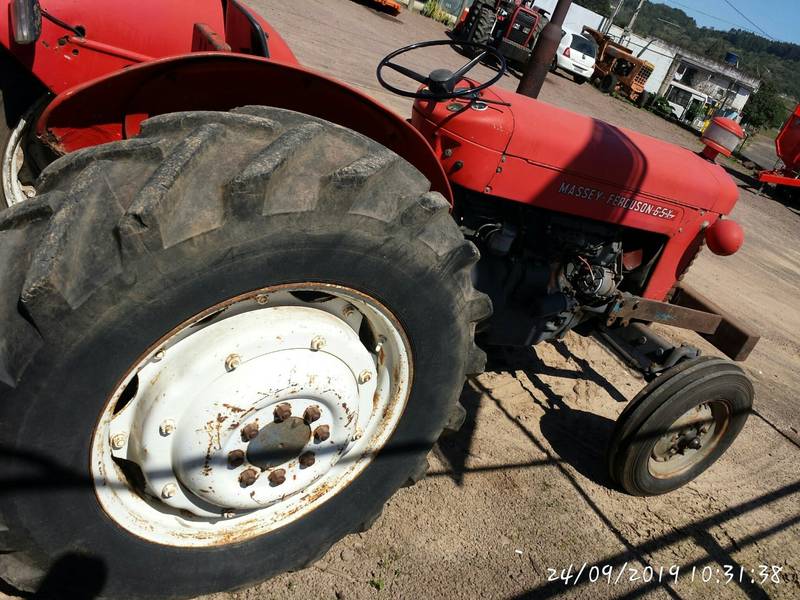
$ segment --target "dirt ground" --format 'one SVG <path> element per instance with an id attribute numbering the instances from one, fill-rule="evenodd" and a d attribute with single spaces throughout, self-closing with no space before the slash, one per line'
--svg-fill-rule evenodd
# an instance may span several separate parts
<path id="1" fill-rule="evenodd" d="M 207 600 L 306 599 L 570 598 L 800 598 L 800 413 L 797 402 L 800 373 L 800 218 L 791 208 L 751 192 L 743 175 L 741 197 L 733 215 L 747 230 L 746 246 L 737 254 L 724 259 L 705 252 L 688 275 L 687 281 L 728 310 L 753 324 L 763 337 L 744 366 L 756 385 L 756 410 L 736 443 L 710 471 L 677 492 L 654 498 L 634 498 L 618 492 L 607 479 L 603 452 L 615 418 L 644 382 L 593 340 L 570 335 L 566 340 L 493 359 L 488 371 L 465 384 L 462 401 L 468 410 L 468 421 L 460 433 L 443 441 L 432 456 L 428 477 L 414 487 L 400 490 L 370 531 L 344 538 L 315 566 L 244 590 L 203 597 Z M 387 16 L 350 0 L 252 0 L 252 4 L 284 35 L 302 63 L 356 86 L 407 117 L 411 102 L 381 90 L 373 71 L 383 54 L 414 41 L 444 38 L 444 27 L 418 15 Z M 561 75 L 549 75 L 540 98 L 546 101 L 697 150 L 699 142 L 693 135 L 661 119 Z M 438 48 L 406 63 L 421 70 L 460 66 L 465 60 L 450 50 Z M 780 583 L 759 584 L 761 566 L 780 568 Z M 611 582 L 605 575 L 592 584 L 588 576 L 591 565 L 612 567 Z M 717 353 L 694 334 L 674 331 L 671 335 Z M 647 565 L 655 570 L 653 581 L 629 581 L 634 567 L 640 575 Z M 571 566 L 573 577 L 568 584 L 547 579 Z M 725 564 L 735 569 L 737 582 L 725 583 Z M 500 85 L 514 89 L 518 80 L 506 75 Z M 558 135 L 558 123 L 531 124 L 549 128 Z M 489 77 L 493 72 L 481 67 L 474 77 Z M 576 583 L 573 576 L 585 564 L 584 573 Z M 738 582 L 740 567 L 746 575 Z"/>

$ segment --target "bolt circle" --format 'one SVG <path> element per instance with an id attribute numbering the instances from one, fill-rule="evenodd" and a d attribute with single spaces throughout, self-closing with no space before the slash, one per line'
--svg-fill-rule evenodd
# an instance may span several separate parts
<path id="1" fill-rule="evenodd" d="M 274 410 L 274 418 L 275 422 L 279 423 L 284 421 L 290 417 L 292 413 L 292 409 L 289 403 L 284 402 L 278 405 Z"/>
<path id="2" fill-rule="evenodd" d="M 160 434 L 165 437 L 170 435 L 175 432 L 176 426 L 175 421 L 171 419 L 167 419 L 160 424 L 159 429 Z"/>
<path id="3" fill-rule="evenodd" d="M 239 478 L 240 485 L 243 487 L 247 487 L 252 485 L 257 479 L 259 475 L 259 471 L 253 468 L 249 468 L 240 473 Z"/>
<path id="4" fill-rule="evenodd" d="M 271 472 L 268 477 L 269 482 L 272 486 L 276 486 L 280 485 L 284 483 L 286 479 L 286 469 L 280 468 Z"/>
<path id="5" fill-rule="evenodd" d="M 161 491 L 162 498 L 167 499 L 174 497 L 178 491 L 178 486 L 174 483 L 169 483 L 164 485 Z"/>
<path id="6" fill-rule="evenodd" d="M 226 371 L 230 372 L 238 368 L 241 364 L 241 357 L 237 354 L 233 353 L 228 356 L 225 361 L 225 367 Z"/>
<path id="7" fill-rule="evenodd" d="M 306 468 L 312 466 L 315 462 L 315 455 L 312 451 L 303 452 L 299 457 L 298 461 L 301 468 Z"/>
<path id="8" fill-rule="evenodd" d="M 314 430 L 313 435 L 316 442 L 322 442 L 327 440 L 330 436 L 330 425 L 321 425 Z"/>
<path id="9" fill-rule="evenodd" d="M 111 440 L 111 445 L 114 450 L 118 450 L 122 449 L 125 445 L 127 441 L 127 433 L 119 433 L 112 436 Z"/>
<path id="10" fill-rule="evenodd" d="M 321 415 L 321 411 L 318 405 L 308 406 L 304 412 L 303 417 L 305 423 L 309 424 L 314 422 L 320 419 Z"/>
<path id="11" fill-rule="evenodd" d="M 364 384 L 370 381 L 372 377 L 371 371 L 367 370 L 363 370 L 359 375 L 358 380 L 359 384 Z"/>

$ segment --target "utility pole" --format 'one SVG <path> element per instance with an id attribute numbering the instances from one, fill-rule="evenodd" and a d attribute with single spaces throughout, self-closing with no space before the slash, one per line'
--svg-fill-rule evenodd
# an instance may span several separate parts
<path id="1" fill-rule="evenodd" d="M 617 16 L 620 10 L 624 3 L 624 0 L 618 0 L 617 4 L 611 16 L 607 19 L 605 27 L 603 29 L 603 34 L 608 34 L 610 28 L 613 24 L 614 20 Z"/>
<path id="2" fill-rule="evenodd" d="M 625 28 L 623 33 L 621 37 L 620 43 L 624 44 L 626 39 L 629 39 L 634 25 L 639 13 L 643 6 L 646 0 L 640 0 L 628 24 Z"/>
<path id="3" fill-rule="evenodd" d="M 538 97 L 540 91 L 562 37 L 562 26 L 572 1 L 573 0 L 558 0 L 551 19 L 541 32 L 526 66 L 523 76 L 517 89 L 518 93 L 534 98 Z"/>

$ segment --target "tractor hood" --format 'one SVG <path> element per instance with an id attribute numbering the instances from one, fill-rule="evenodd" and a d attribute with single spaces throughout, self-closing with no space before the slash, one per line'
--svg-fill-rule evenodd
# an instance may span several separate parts
<path id="1" fill-rule="evenodd" d="M 514 128 L 504 154 L 524 160 L 538 171 L 558 172 L 577 178 L 589 184 L 595 183 L 631 197 L 662 199 L 685 206 L 726 214 L 730 212 L 738 197 L 738 188 L 721 166 L 706 160 L 684 148 L 586 116 L 563 109 L 498 88 L 492 88 L 494 94 L 511 105 L 507 109 L 513 114 Z"/>

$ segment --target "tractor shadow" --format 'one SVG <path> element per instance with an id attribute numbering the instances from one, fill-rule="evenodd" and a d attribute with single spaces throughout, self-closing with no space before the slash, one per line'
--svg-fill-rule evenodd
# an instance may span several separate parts
<path id="1" fill-rule="evenodd" d="M 605 454 L 614 426 L 614 421 L 600 415 L 571 407 L 539 376 L 544 375 L 578 381 L 583 380 L 590 381 L 604 390 L 617 402 L 627 402 L 626 398 L 585 360 L 572 354 L 563 342 L 557 341 L 551 344 L 564 358 L 569 359 L 580 368 L 576 371 L 552 367 L 544 363 L 533 348 L 517 349 L 489 349 L 486 372 L 511 375 L 530 391 L 531 401 L 545 412 L 539 420 L 539 427 L 544 441 L 540 439 L 507 410 L 500 399 L 495 397 L 492 390 L 484 386 L 478 378 L 471 378 L 464 387 L 460 400 L 466 411 L 466 419 L 459 431 L 443 436 L 437 447 L 437 454 L 451 467 L 447 474 L 459 485 L 463 485 L 464 474 L 477 470 L 467 467 L 482 401 L 492 402 L 540 451 L 545 451 L 549 458 L 528 463 L 499 465 L 490 468 L 531 468 L 549 464 L 567 463 L 584 477 L 606 488 L 615 487 L 607 472 Z M 545 440 L 555 455 L 545 450 Z"/>

